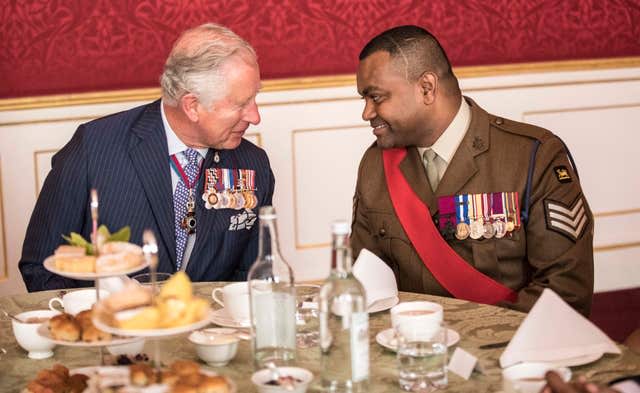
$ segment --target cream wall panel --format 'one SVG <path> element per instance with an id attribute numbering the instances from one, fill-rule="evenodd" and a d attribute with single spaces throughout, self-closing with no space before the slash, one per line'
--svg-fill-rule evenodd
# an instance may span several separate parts
<path id="1" fill-rule="evenodd" d="M 596 215 L 596 291 L 639 286 L 640 284 L 640 205 L 634 200 L 640 189 L 637 173 L 640 169 L 632 150 L 640 141 L 633 128 L 640 119 L 640 68 L 512 75 L 460 80 L 463 90 L 489 111 L 517 120 L 532 122 L 549 128 L 566 140 L 577 161 L 586 194 Z M 355 85 L 345 87 L 265 92 L 258 96 L 263 122 L 249 130 L 247 137 L 267 150 L 276 179 L 274 202 L 278 212 L 278 224 L 282 252 L 293 267 L 298 280 L 325 278 L 329 269 L 329 222 L 338 218 L 350 219 L 352 198 L 357 168 L 364 149 L 375 140 L 361 116 L 363 103 L 356 94 Z M 2 217 L 0 232 L 5 237 L 6 250 L 0 249 L 0 268 L 7 262 L 10 278 L 0 282 L 0 295 L 24 290 L 17 268 L 23 239 L 36 194 L 50 166 L 50 156 L 68 141 L 78 124 L 91 118 L 130 108 L 142 103 L 116 103 L 0 112 L 0 165 Z"/>

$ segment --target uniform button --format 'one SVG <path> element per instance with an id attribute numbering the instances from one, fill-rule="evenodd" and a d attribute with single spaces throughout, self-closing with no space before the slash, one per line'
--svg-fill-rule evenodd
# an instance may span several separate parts
<path id="1" fill-rule="evenodd" d="M 503 119 L 501 118 L 497 118 L 495 121 L 496 124 L 499 125 L 503 124 Z"/>
<path id="2" fill-rule="evenodd" d="M 379 235 L 381 236 L 385 236 L 386 234 L 386 230 L 384 228 L 380 228 L 379 231 Z"/>

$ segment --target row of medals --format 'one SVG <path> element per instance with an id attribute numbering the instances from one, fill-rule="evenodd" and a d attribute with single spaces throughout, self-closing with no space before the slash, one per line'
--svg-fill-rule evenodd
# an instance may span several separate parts
<path id="1" fill-rule="evenodd" d="M 202 198 L 205 202 L 205 207 L 209 209 L 213 208 L 216 209 L 233 209 L 237 210 L 246 209 L 252 209 L 256 207 L 258 203 L 258 199 L 253 190 L 249 190 L 245 189 L 241 190 L 234 190 L 226 189 L 223 191 L 218 191 L 214 189 L 212 190 L 207 190 L 202 196 Z"/>
<path id="2" fill-rule="evenodd" d="M 495 237 L 496 238 L 502 238 L 509 233 L 511 233 L 515 228 L 515 221 L 510 217 L 506 222 L 503 218 L 485 222 L 481 219 L 477 220 L 470 220 L 470 224 L 463 222 L 458 223 L 456 226 L 455 237 L 460 240 L 464 240 L 470 237 L 476 240 L 483 237 L 487 239 Z"/>

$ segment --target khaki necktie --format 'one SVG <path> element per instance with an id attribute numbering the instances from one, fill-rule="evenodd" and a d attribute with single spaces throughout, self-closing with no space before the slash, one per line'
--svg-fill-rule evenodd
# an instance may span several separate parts
<path id="1" fill-rule="evenodd" d="M 435 151 L 431 149 L 426 149 L 423 154 L 423 160 L 426 170 L 430 186 L 435 193 L 439 182 L 439 174 L 437 160 L 438 156 Z"/>

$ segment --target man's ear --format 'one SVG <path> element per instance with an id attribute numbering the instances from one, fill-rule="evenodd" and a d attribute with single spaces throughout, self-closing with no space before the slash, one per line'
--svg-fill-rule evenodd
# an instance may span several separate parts
<path id="1" fill-rule="evenodd" d="M 199 101 L 197 97 L 192 93 L 188 93 L 182 96 L 180 100 L 179 105 L 183 112 L 189 119 L 189 120 L 193 122 L 197 122 L 199 118 Z"/>
<path id="2" fill-rule="evenodd" d="M 425 105 L 431 105 L 435 101 L 438 87 L 438 76 L 431 72 L 424 72 L 420 77 L 419 82 Z"/>

